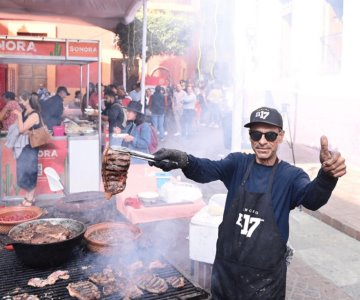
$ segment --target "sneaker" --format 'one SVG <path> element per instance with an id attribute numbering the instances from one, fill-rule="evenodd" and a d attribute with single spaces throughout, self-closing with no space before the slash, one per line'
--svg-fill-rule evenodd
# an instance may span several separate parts
<path id="1" fill-rule="evenodd" d="M 160 138 L 160 142 L 166 141 L 165 140 L 165 138 Z"/>
<path id="2" fill-rule="evenodd" d="M 176 132 L 175 134 L 174 132 L 174 136 L 180 136 L 182 134 L 180 132 Z"/>

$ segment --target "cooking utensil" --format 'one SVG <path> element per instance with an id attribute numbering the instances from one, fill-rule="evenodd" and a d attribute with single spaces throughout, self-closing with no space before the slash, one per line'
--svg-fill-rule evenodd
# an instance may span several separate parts
<path id="1" fill-rule="evenodd" d="M 79 246 L 87 227 L 81 222 L 75 220 L 63 218 L 49 218 L 47 219 L 42 219 L 25 222 L 14 227 L 10 231 L 7 238 L 9 241 L 8 246 L 12 245 L 18 258 L 25 264 L 30 266 L 37 267 L 57 266 L 69 259 L 72 255 L 75 248 Z M 61 225 L 69 230 L 73 233 L 73 237 L 67 240 L 53 243 L 39 244 L 33 244 L 16 241 L 17 235 L 25 228 L 31 224 L 36 225 L 46 223 L 44 222 L 49 222 L 54 225 Z"/>
<path id="2" fill-rule="evenodd" d="M 127 153 L 136 158 L 148 161 L 155 162 L 155 156 L 152 154 L 147 153 L 134 150 L 130 149 L 126 147 L 118 146 L 114 145 L 110 147 L 113 150 L 118 151 L 122 153 Z M 178 163 L 174 161 L 173 161 L 171 161 L 171 163 L 175 164 L 177 167 Z M 165 162 L 170 162 L 169 160 L 162 160 Z"/>

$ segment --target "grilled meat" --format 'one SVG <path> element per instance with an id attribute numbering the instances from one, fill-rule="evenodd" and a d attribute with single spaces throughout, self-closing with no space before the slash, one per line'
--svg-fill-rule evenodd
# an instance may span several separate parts
<path id="1" fill-rule="evenodd" d="M 140 261 L 137 261 L 131 264 L 127 269 L 129 273 L 134 273 L 139 270 L 143 269 L 144 265 L 142 261 L 138 260 Z"/>
<path id="2" fill-rule="evenodd" d="M 166 264 L 165 264 L 159 260 L 155 260 L 151 262 L 150 262 L 148 267 L 150 270 L 157 269 L 161 269 L 166 267 Z"/>
<path id="3" fill-rule="evenodd" d="M 148 291 L 148 292 L 158 294 L 166 292 L 168 288 L 168 286 L 165 280 L 153 274 L 142 274 L 135 277 L 135 284 L 142 289 Z"/>
<path id="4" fill-rule="evenodd" d="M 74 297 L 80 300 L 93 300 L 100 299 L 101 295 L 101 294 L 97 286 L 92 283 L 88 281 L 79 281 L 77 282 L 71 283 L 67 285 L 67 288 L 69 292 L 70 296 Z"/>
<path id="5" fill-rule="evenodd" d="M 12 236 L 14 240 L 26 243 L 37 244 L 44 244 L 58 242 L 66 240 L 72 238 L 73 234 L 69 229 L 64 226 L 60 225 L 54 225 L 50 222 L 45 221 L 44 223 L 38 224 L 30 224 L 19 231 L 16 235 Z"/>
<path id="6" fill-rule="evenodd" d="M 135 284 L 131 283 L 130 282 L 126 288 L 126 291 L 124 295 L 123 293 L 123 300 L 130 299 L 135 299 L 140 298 L 143 294 L 143 293 Z"/>
<path id="7" fill-rule="evenodd" d="M 105 197 L 109 200 L 112 196 L 122 192 L 126 186 L 127 174 L 130 164 L 130 154 L 126 153 L 122 153 L 118 151 L 113 150 L 110 148 L 106 148 L 103 155 L 102 164 L 102 178 L 104 186 L 105 193 Z"/>
<path id="8" fill-rule="evenodd" d="M 36 278 L 32 278 L 28 281 L 28 285 L 30 286 L 37 287 L 42 287 L 55 284 L 56 281 L 60 279 L 70 279 L 69 272 L 67 271 L 58 270 L 50 274 L 46 279 Z"/>
<path id="9" fill-rule="evenodd" d="M 95 273 L 89 277 L 90 281 L 98 285 L 103 286 L 116 282 L 116 279 L 114 271 L 111 268 L 107 267 L 100 273 Z"/>
<path id="10" fill-rule="evenodd" d="M 23 293 L 25 294 L 20 294 L 12 297 L 12 300 L 40 300 L 40 298 L 39 297 L 35 295 L 31 295 L 27 293 Z"/>
<path id="11" fill-rule="evenodd" d="M 166 277 L 166 282 L 170 284 L 172 287 L 177 288 L 183 288 L 185 284 L 185 282 L 184 277 L 180 276 L 181 277 L 176 276 L 172 276 L 167 278 Z"/>

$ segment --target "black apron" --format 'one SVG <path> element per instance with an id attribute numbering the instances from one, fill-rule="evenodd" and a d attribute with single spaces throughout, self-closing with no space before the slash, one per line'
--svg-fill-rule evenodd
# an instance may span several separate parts
<path id="1" fill-rule="evenodd" d="M 254 159 L 249 165 L 242 180 L 240 187 L 233 200 L 231 206 L 226 209 L 223 220 L 219 228 L 216 257 L 214 262 L 211 282 L 212 298 L 225 300 L 238 299 L 285 299 L 286 281 L 286 262 L 285 258 L 286 244 L 280 233 L 274 216 L 271 198 L 271 192 L 274 175 L 277 168 L 277 160 L 270 176 L 266 193 L 254 193 L 245 191 L 245 185 L 255 161 Z"/>

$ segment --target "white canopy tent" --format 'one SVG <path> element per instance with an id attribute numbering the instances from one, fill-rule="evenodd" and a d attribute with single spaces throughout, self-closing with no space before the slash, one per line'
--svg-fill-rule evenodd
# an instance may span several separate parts
<path id="1" fill-rule="evenodd" d="M 0 0 L 1 19 L 6 19 L 39 21 L 72 23 L 81 24 L 91 24 L 109 30 L 114 31 L 118 23 L 122 23 L 127 24 L 133 21 L 135 14 L 142 4 L 143 0 L 67 0 Z"/>

